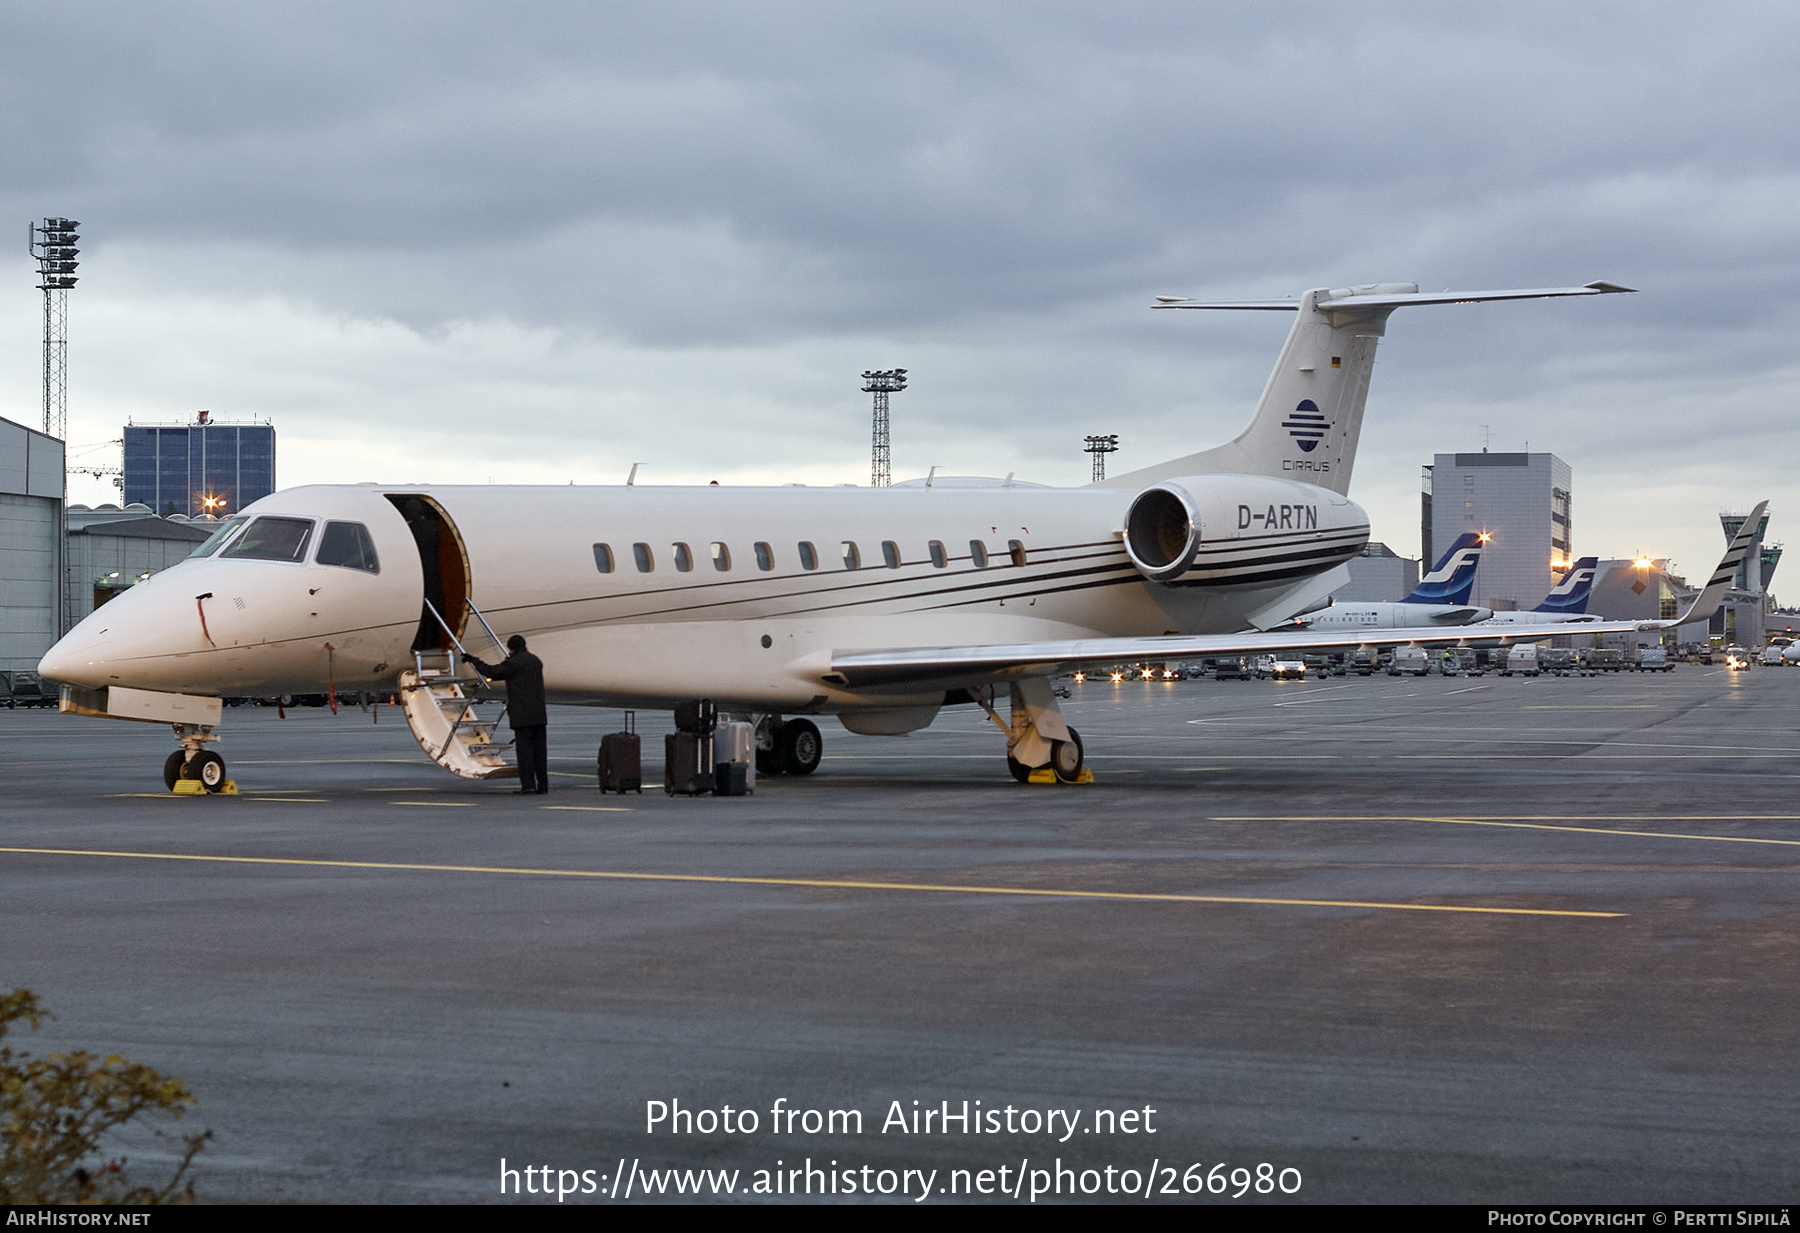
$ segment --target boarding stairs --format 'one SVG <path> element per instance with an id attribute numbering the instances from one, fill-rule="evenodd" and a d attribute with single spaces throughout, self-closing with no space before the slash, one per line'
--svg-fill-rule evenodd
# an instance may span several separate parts
<path id="1" fill-rule="evenodd" d="M 450 634 L 453 645 L 450 649 L 414 652 L 414 665 L 400 674 L 400 695 L 410 730 L 423 751 L 442 768 L 462 778 L 482 780 L 518 778 L 518 768 L 512 756 L 513 742 L 497 739 L 506 704 L 491 693 L 485 679 L 466 662 L 467 651 L 434 607 L 432 613 Z M 472 602 L 468 605 L 497 646 L 500 642 Z"/>

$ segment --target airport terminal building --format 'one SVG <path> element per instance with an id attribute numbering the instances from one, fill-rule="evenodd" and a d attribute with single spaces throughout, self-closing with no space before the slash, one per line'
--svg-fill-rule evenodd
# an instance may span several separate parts
<path id="1" fill-rule="evenodd" d="M 1557 575 L 1572 562 L 1571 470 L 1568 464 L 1550 453 L 1478 453 L 1439 453 L 1423 471 L 1421 510 L 1422 562 L 1435 562 L 1464 531 L 1488 532 L 1492 537 L 1482 555 L 1470 601 L 1497 610 L 1531 609 L 1542 601 Z"/>

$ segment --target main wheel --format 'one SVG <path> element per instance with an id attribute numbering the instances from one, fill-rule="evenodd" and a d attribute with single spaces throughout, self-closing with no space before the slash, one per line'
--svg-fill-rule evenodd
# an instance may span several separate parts
<path id="1" fill-rule="evenodd" d="M 182 769 L 181 778 L 199 781 L 208 793 L 216 793 L 222 790 L 226 776 L 224 759 L 212 751 L 202 751 L 189 760 Z"/>
<path id="2" fill-rule="evenodd" d="M 1051 743 L 1051 767 L 1060 782 L 1073 783 L 1078 781 L 1084 762 L 1084 749 L 1078 732 L 1070 726 L 1069 731 L 1070 741 L 1055 741 Z"/>
<path id="3" fill-rule="evenodd" d="M 177 750 L 170 754 L 164 765 L 163 774 L 165 785 L 172 792 L 176 782 L 183 777 L 183 772 L 187 757 L 186 750 Z"/>
<path id="4" fill-rule="evenodd" d="M 1028 782 L 1032 768 L 1027 767 L 1008 753 L 1006 758 L 1008 769 L 1015 780 L 1021 783 Z"/>
<path id="5" fill-rule="evenodd" d="M 784 773 L 807 776 L 816 770 L 822 757 L 822 738 L 817 727 L 808 720 L 796 718 L 786 722 L 779 731 L 778 746 Z"/>

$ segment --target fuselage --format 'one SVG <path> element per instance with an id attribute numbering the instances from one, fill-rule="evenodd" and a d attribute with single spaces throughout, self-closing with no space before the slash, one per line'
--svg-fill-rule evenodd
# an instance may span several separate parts
<path id="1" fill-rule="evenodd" d="M 836 710 L 903 703 L 906 691 L 857 694 L 819 680 L 833 650 L 1242 630 L 1247 614 L 1353 555 L 1367 539 L 1367 515 L 1352 501 L 1322 488 L 1268 477 L 1218 476 L 1190 479 L 1205 530 L 1193 569 L 1172 585 L 1144 579 L 1124 551 L 1119 533 L 1132 492 L 1031 487 L 755 488 L 724 487 L 310 486 L 281 491 L 243 510 L 225 539 L 113 599 L 67 634 L 41 663 L 44 676 L 89 688 L 116 686 L 187 694 L 255 696 L 389 687 L 438 627 L 421 606 L 427 598 L 473 654 L 501 657 L 469 603 L 501 639 L 522 633 L 545 664 L 547 687 L 560 702 L 649 705 L 701 695 L 749 708 Z"/>
<path id="2" fill-rule="evenodd" d="M 1304 628 L 1333 633 L 1362 629 L 1438 628 L 1463 625 L 1484 620 L 1493 614 L 1490 609 L 1468 605 L 1391 602 L 1345 602 L 1305 614 L 1295 622 Z"/>

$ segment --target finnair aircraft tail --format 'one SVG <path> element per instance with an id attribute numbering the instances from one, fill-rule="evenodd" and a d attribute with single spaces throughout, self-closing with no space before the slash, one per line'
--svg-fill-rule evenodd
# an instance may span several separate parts
<path id="1" fill-rule="evenodd" d="M 1482 549 L 1483 539 L 1479 533 L 1469 532 L 1462 534 L 1402 603 L 1466 605 L 1469 600 Z"/>
<path id="2" fill-rule="evenodd" d="M 1544 601 L 1532 611 L 1536 613 L 1550 613 L 1570 615 L 1584 614 L 1597 572 L 1597 557 L 1590 556 L 1579 559 L 1555 584 Z"/>

